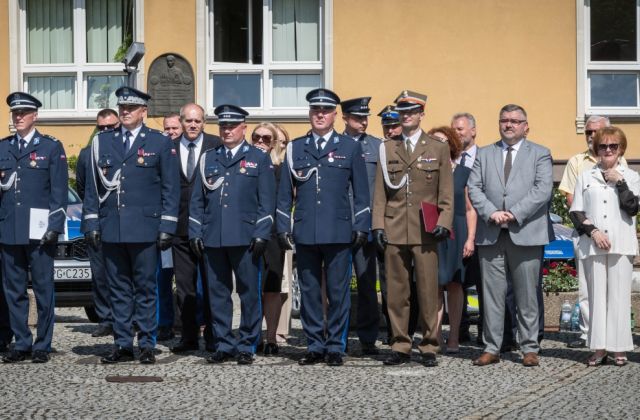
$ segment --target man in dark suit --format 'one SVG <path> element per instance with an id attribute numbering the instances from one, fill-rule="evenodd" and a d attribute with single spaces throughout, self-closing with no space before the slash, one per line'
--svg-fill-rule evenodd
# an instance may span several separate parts
<path id="1" fill-rule="evenodd" d="M 156 344 L 157 312 L 156 275 L 159 251 L 170 248 L 177 225 L 180 189 L 178 163 L 173 145 L 169 137 L 156 130 L 150 129 L 143 124 L 150 96 L 133 88 L 121 87 L 116 91 L 122 128 L 99 134 L 92 140 L 91 169 L 89 173 L 83 211 L 83 230 L 88 243 L 96 249 L 102 243 L 111 295 L 115 347 L 112 353 L 102 358 L 101 363 L 115 363 L 134 360 L 133 347 L 134 337 L 132 321 L 139 327 L 138 342 L 141 351 L 140 362 L 144 364 L 155 363 L 154 349 Z"/>
<path id="2" fill-rule="evenodd" d="M 378 305 L 376 286 L 377 273 L 376 266 L 376 248 L 371 236 L 369 240 L 361 247 L 352 251 L 354 268 L 356 273 L 358 294 L 356 324 L 358 337 L 361 345 L 362 355 L 375 355 L 379 353 L 375 344 L 378 336 L 380 311 Z M 370 200 L 370 208 L 373 204 L 373 193 L 381 140 L 366 133 L 370 111 L 369 107 L 370 97 L 362 97 L 342 101 L 341 105 L 345 127 L 344 135 L 352 138 L 360 144 L 363 151 L 368 180 Z"/>
<path id="3" fill-rule="evenodd" d="M 335 93 L 327 89 L 314 89 L 305 96 L 310 106 L 309 115 L 311 130 L 308 134 L 289 143 L 279 185 L 276 217 L 279 240 L 283 248 L 291 249 L 291 245 L 295 240 L 297 264 L 302 298 L 301 320 L 307 341 L 308 351 L 298 364 L 310 365 L 325 361 L 330 366 L 341 366 L 346 345 L 350 300 L 351 259 L 352 249 L 357 249 L 366 243 L 370 227 L 370 198 L 363 152 L 360 143 L 334 131 L 335 109 L 340 100 Z M 323 272 L 326 271 L 326 291 L 329 304 L 326 316 L 327 320 L 325 329 L 321 287 Z M 291 208 L 295 208 L 293 216 L 293 236 L 291 232 Z M 348 193 L 351 188 L 353 195 L 353 206 Z"/>
<path id="4" fill-rule="evenodd" d="M 479 150 L 468 184 L 469 197 L 478 214 L 476 238 L 483 282 L 484 315 L 483 337 L 486 346 L 482 355 L 473 361 L 474 365 L 481 366 L 499 362 L 499 354 L 504 335 L 505 301 L 509 279 L 512 285 L 517 311 L 517 321 L 524 366 L 539 366 L 539 328 L 538 287 L 543 246 L 549 242 L 548 205 L 553 185 L 551 156 L 548 149 L 526 139 L 528 130 L 527 115 L 524 109 L 518 105 L 510 104 L 501 108 L 499 120 L 500 140 Z"/>
<path id="5" fill-rule="evenodd" d="M 189 205 L 194 185 L 195 175 L 199 167 L 199 161 L 203 152 L 221 145 L 220 137 L 204 133 L 205 112 L 202 107 L 194 103 L 190 103 L 183 106 L 180 111 L 180 121 L 182 128 L 182 135 L 173 140 L 180 167 L 180 185 L 181 189 L 178 221 L 178 225 L 172 248 L 177 300 L 182 326 L 181 340 L 179 344 L 173 347 L 170 351 L 177 353 L 198 349 L 199 325 L 197 321 L 197 288 L 199 275 L 202 280 L 202 286 L 204 302 L 203 307 L 205 327 L 204 339 L 207 350 L 215 351 L 214 337 L 211 330 L 210 313 L 206 283 L 204 276 L 206 272 L 203 266 L 203 261 L 190 249 L 188 233 L 189 215 Z"/>
<path id="6" fill-rule="evenodd" d="M 105 270 L 104 256 L 101 249 L 94 250 L 91 246 L 87 247 L 92 275 L 93 297 L 95 311 L 99 319 L 98 326 L 92 334 L 92 337 L 99 337 L 108 336 L 113 333 L 112 325 L 113 319 L 109 294 L 109 287 Z M 90 164 L 91 144 L 81 150 L 78 157 L 76 168 L 76 190 L 80 198 L 84 200 L 85 194 L 87 173 L 90 171 Z M 100 133 L 115 129 L 119 127 L 118 113 L 110 108 L 105 108 L 98 112 L 96 120 L 96 132 Z"/>

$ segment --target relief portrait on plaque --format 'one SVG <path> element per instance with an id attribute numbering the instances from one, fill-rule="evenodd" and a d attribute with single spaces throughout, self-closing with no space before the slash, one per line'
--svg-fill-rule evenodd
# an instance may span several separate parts
<path id="1" fill-rule="evenodd" d="M 192 68 L 188 62 L 180 55 L 173 53 L 169 53 L 158 56 L 152 63 L 149 71 L 147 92 L 151 95 L 148 112 L 149 116 L 163 116 L 173 112 L 179 112 L 180 108 L 186 103 L 193 102 L 195 97 L 194 84 L 194 77 Z"/>

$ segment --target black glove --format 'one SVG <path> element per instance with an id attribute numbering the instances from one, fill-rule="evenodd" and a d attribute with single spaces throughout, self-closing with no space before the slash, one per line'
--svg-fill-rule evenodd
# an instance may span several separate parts
<path id="1" fill-rule="evenodd" d="M 437 225 L 431 233 L 432 233 L 437 241 L 442 240 L 448 238 L 450 234 L 449 230 L 443 226 Z"/>
<path id="2" fill-rule="evenodd" d="M 352 249 L 356 250 L 363 246 L 367 241 L 368 237 L 368 233 L 359 231 L 355 231 L 353 232 L 352 233 L 352 239 L 351 243 Z"/>
<path id="3" fill-rule="evenodd" d="M 285 232 L 283 233 L 278 234 L 278 242 L 281 248 L 285 250 L 289 250 L 293 249 L 293 239 L 291 233 Z"/>
<path id="4" fill-rule="evenodd" d="M 198 259 L 202 259 L 204 250 L 204 244 L 202 238 L 194 238 L 190 239 L 189 244 L 191 251 L 195 254 Z"/>
<path id="5" fill-rule="evenodd" d="M 383 254 L 388 243 L 387 237 L 385 231 L 382 229 L 377 229 L 373 231 L 374 240 L 378 251 Z"/>
<path id="6" fill-rule="evenodd" d="M 249 250 L 253 255 L 257 257 L 261 257 L 265 252 L 267 247 L 267 241 L 261 238 L 252 238 L 252 239 L 249 246 Z"/>
<path id="7" fill-rule="evenodd" d="M 100 231 L 97 231 L 93 230 L 95 231 L 90 231 L 85 233 L 85 239 L 88 244 L 96 251 L 99 249 L 101 242 L 101 235 Z"/>
<path id="8" fill-rule="evenodd" d="M 40 242 L 40 245 L 54 245 L 57 243 L 59 234 L 56 232 L 51 230 L 47 230 L 49 231 L 46 231 L 42 238 Z"/>
<path id="9" fill-rule="evenodd" d="M 162 251 L 164 251 L 170 248 L 172 244 L 173 240 L 173 235 L 170 234 L 165 232 L 160 232 L 158 233 L 157 242 L 157 247 Z"/>

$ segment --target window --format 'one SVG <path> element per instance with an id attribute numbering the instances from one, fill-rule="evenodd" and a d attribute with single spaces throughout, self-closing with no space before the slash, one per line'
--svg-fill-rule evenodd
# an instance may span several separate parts
<path id="1" fill-rule="evenodd" d="M 638 28 L 640 5 L 639 0 L 585 0 L 583 21 L 584 33 L 584 69 L 580 78 L 584 81 L 585 91 L 584 109 L 587 114 L 623 115 L 640 115 L 640 60 L 638 36 Z"/>
<path id="2" fill-rule="evenodd" d="M 126 83 L 121 60 L 133 39 L 133 0 L 21 0 L 20 5 L 20 42 L 21 64 L 20 68 L 22 89 L 36 96 L 43 104 L 40 113 L 42 117 L 94 117 L 98 109 L 116 106 L 115 90 Z"/>
<path id="3" fill-rule="evenodd" d="M 206 95 L 209 112 L 219 104 L 230 103 L 245 107 L 253 115 L 272 116 L 295 116 L 306 115 L 307 104 L 305 98 L 306 93 L 313 88 L 322 87 L 326 82 L 323 41 L 325 35 L 325 0 L 209 0 L 208 54 L 207 67 L 209 81 Z"/>

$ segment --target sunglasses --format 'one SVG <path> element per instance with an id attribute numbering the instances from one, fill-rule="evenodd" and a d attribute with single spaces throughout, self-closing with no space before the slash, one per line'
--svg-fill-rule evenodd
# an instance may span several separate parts
<path id="1" fill-rule="evenodd" d="M 113 129 L 117 127 L 117 124 L 110 124 L 106 125 L 96 125 L 96 128 L 100 131 L 104 131 Z"/>
<path id="2" fill-rule="evenodd" d="M 608 149 L 612 151 L 613 152 L 617 151 L 619 148 L 619 144 L 615 143 L 611 143 L 613 144 L 599 144 L 598 147 L 598 151 L 605 151 Z"/>
<path id="3" fill-rule="evenodd" d="M 272 137 L 272 135 L 266 134 L 267 135 L 262 135 L 254 133 L 253 135 L 252 133 L 252 138 L 253 142 L 257 142 L 256 143 L 261 141 L 264 143 L 271 143 Z"/>
<path id="4" fill-rule="evenodd" d="M 585 130 L 585 136 L 589 137 L 593 135 L 594 133 L 595 135 L 596 130 Z"/>

